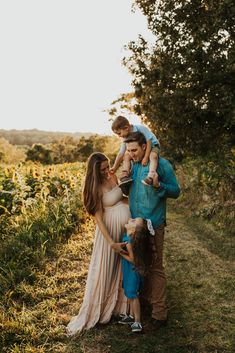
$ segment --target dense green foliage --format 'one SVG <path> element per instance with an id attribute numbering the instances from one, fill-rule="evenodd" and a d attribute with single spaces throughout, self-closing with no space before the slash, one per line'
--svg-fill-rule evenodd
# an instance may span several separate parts
<path id="1" fill-rule="evenodd" d="M 234 39 L 235 8 L 233 0 L 207 1 L 197 0 L 193 1 L 183 0 L 162 0 L 158 1 L 146 0 L 136 0 L 135 4 L 139 7 L 147 18 L 149 27 L 155 38 L 154 46 L 149 45 L 143 37 L 139 36 L 139 41 L 128 43 L 132 54 L 124 61 L 133 76 L 133 85 L 137 102 L 134 108 L 136 113 L 141 116 L 143 120 L 155 129 L 164 149 L 168 150 L 170 154 L 178 158 L 189 155 L 206 155 L 208 151 L 221 150 L 227 150 L 231 149 L 234 129 L 235 89 L 235 77 L 234 62 L 235 56 Z"/>
<path id="2" fill-rule="evenodd" d="M 78 140 L 71 137 L 66 137 L 62 139 L 53 142 L 47 145 L 35 144 L 27 150 L 26 155 L 26 160 L 30 160 L 35 162 L 39 162 L 45 164 L 52 164 L 71 163 L 79 161 L 82 162 L 86 161 L 91 153 L 98 151 L 104 153 L 112 160 L 115 158 L 119 143 L 117 138 L 109 136 L 103 136 L 95 135 L 86 138 L 82 137 Z"/>
<path id="3" fill-rule="evenodd" d="M 221 230 L 223 234 L 232 236 L 234 234 L 235 224 L 235 214 L 234 210 L 235 202 L 235 191 L 234 187 L 235 175 L 235 162 L 230 155 L 220 161 L 215 162 L 215 155 L 208 155 L 207 157 L 189 158 L 186 159 L 177 166 L 177 172 L 182 191 L 181 195 L 178 201 L 179 212 L 183 212 L 187 209 L 190 215 L 192 215 L 203 218 L 214 224 L 216 228 Z"/>
<path id="4" fill-rule="evenodd" d="M 31 147 L 14 145 L 10 144 L 8 140 L 0 137 L 0 162 L 7 164 L 29 161 L 38 162 L 44 164 L 52 164 L 73 163 L 79 161 L 81 162 L 86 161 L 90 154 L 96 151 L 104 152 L 110 159 L 112 163 L 115 158 L 119 147 L 120 142 L 118 138 L 114 136 L 101 136 L 96 134 L 89 137 L 82 136 L 80 139 L 75 138 L 71 136 L 67 136 L 55 140 L 50 143 L 44 144 L 40 143 L 41 140 L 39 136 L 37 143 L 33 144 Z M 22 137 L 22 132 L 18 134 Z"/>

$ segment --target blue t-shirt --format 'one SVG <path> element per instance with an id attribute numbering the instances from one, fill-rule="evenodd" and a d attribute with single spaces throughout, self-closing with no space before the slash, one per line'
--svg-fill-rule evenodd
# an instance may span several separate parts
<path id="1" fill-rule="evenodd" d="M 147 142 L 149 139 L 151 142 L 152 147 L 157 146 L 161 147 L 160 146 L 160 144 L 157 138 L 152 132 L 149 128 L 143 125 L 132 125 L 132 131 L 130 132 L 141 132 L 145 137 Z M 120 147 L 119 154 L 124 154 L 126 150 L 126 143 L 124 142 L 123 141 Z"/>

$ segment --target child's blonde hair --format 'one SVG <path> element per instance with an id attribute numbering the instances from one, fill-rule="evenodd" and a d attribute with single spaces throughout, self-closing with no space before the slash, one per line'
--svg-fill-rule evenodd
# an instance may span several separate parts
<path id="1" fill-rule="evenodd" d="M 115 118 L 111 126 L 112 130 L 114 131 L 119 129 L 123 129 L 125 127 L 130 125 L 129 121 L 128 120 L 128 119 L 123 116 L 119 116 Z"/>

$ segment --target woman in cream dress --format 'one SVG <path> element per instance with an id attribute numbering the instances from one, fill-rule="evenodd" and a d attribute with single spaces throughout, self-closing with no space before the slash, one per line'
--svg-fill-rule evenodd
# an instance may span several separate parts
<path id="1" fill-rule="evenodd" d="M 109 173 L 109 162 L 106 156 L 101 153 L 96 152 L 91 155 L 88 160 L 87 171 L 85 179 L 84 194 L 84 204 L 88 213 L 95 217 L 97 224 L 96 228 L 92 254 L 86 284 L 85 292 L 83 302 L 78 315 L 72 318 L 67 327 L 68 334 L 73 335 L 84 329 L 90 329 L 97 323 L 107 323 L 113 314 L 126 314 L 127 302 L 122 287 L 121 257 L 119 254 L 124 244 L 120 243 L 124 230 L 124 226 L 130 217 L 130 213 L 128 205 L 122 201 L 123 195 L 121 190 L 117 184 L 117 179 L 115 175 Z"/>

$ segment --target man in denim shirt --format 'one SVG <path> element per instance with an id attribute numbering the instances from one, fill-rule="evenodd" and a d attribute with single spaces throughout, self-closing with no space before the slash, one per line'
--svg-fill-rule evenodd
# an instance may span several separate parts
<path id="1" fill-rule="evenodd" d="M 139 217 L 151 220 L 155 231 L 155 235 L 152 240 L 154 255 L 154 260 L 149 277 L 146 281 L 146 288 L 145 295 L 152 306 L 152 323 L 158 328 L 166 326 L 167 322 L 166 291 L 166 278 L 163 265 L 163 254 L 164 232 L 166 221 L 166 202 L 167 198 L 177 198 L 181 192 L 173 169 L 170 163 L 165 159 L 160 157 L 157 170 L 157 174 L 154 178 L 152 186 L 146 186 L 141 182 L 148 174 L 148 165 L 144 167 L 141 163 L 145 153 L 146 141 L 144 135 L 139 132 L 134 132 L 125 139 L 127 150 L 134 162 L 132 168 L 131 176 L 133 181 L 129 191 L 129 202 L 131 213 L 133 218 Z"/>

